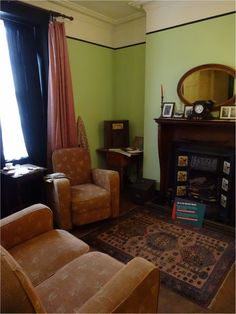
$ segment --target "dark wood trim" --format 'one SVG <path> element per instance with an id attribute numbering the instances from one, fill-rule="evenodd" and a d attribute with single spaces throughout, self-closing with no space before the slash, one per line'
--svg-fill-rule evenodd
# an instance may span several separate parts
<path id="1" fill-rule="evenodd" d="M 105 48 L 111 49 L 114 50 L 114 48 L 107 46 L 96 43 L 81 39 L 75 37 L 67 36 L 65 37 L 67 38 L 78 41 L 83 42 L 94 45 L 99 46 Z"/>
<path id="2" fill-rule="evenodd" d="M 116 48 L 108 47 L 110 46 L 103 45 L 89 41 L 77 38 L 75 37 L 67 36 L 65 37 L 70 39 L 79 41 L 94 45 L 99 46 L 105 48 L 111 49 L 113 50 L 117 50 L 130 47 L 139 45 L 144 44 L 146 43 L 144 42 L 138 43 L 125 46 Z"/>
<path id="3" fill-rule="evenodd" d="M 133 44 L 129 45 L 116 48 L 112 48 L 115 50 L 124 49 L 122 48 L 127 48 L 139 45 L 146 44 L 145 40 L 144 42 Z"/>
<path id="4" fill-rule="evenodd" d="M 235 122 L 231 120 L 216 119 L 208 120 L 199 120 L 189 119 L 169 118 L 154 118 L 155 122 L 158 123 L 165 125 L 180 125 L 184 126 L 184 125 L 188 126 L 189 125 L 193 126 L 195 123 L 195 125 L 200 127 L 203 126 L 212 126 L 227 127 L 231 127 L 235 126 Z"/>
<path id="5" fill-rule="evenodd" d="M 177 25 L 165 28 L 162 29 L 149 32 L 146 33 L 146 35 L 152 34 L 155 33 L 164 31 L 180 27 L 201 22 L 208 20 L 217 18 L 225 16 L 232 14 L 235 14 L 236 12 L 236 11 L 232 11 L 230 12 L 229 12 L 222 14 L 214 16 L 201 19 L 189 22 L 184 23 Z"/>
<path id="6" fill-rule="evenodd" d="M 148 32 L 145 34 L 147 35 L 163 31 L 171 29 L 188 25 L 200 22 L 211 19 L 217 18 L 228 15 L 236 13 L 236 11 L 231 11 L 233 12 L 230 12 L 218 15 L 211 17 L 206 18 L 198 20 L 185 23 L 173 26 L 158 30 L 154 31 Z M 117 50 L 134 46 L 139 45 L 146 44 L 146 41 L 129 45 L 115 48 L 108 46 L 96 43 L 82 39 L 75 37 L 69 36 L 65 36 L 70 39 L 79 41 L 102 47 L 114 50 Z"/>

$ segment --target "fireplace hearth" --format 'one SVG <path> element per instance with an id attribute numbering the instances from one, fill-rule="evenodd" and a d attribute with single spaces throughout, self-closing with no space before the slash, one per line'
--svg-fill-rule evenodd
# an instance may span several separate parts
<path id="1" fill-rule="evenodd" d="M 160 118 L 155 120 L 158 124 L 158 146 L 160 166 L 160 196 L 163 201 L 176 196 L 191 199 L 206 204 L 206 214 L 205 218 L 210 221 L 226 225 L 233 226 L 235 219 L 235 197 L 234 193 L 235 183 L 234 165 L 235 157 L 235 123 L 231 121 L 215 120 L 204 120 L 170 119 Z"/>

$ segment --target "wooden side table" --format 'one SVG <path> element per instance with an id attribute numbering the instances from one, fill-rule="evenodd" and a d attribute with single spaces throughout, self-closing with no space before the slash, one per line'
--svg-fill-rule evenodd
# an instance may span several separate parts
<path id="1" fill-rule="evenodd" d="M 96 150 L 106 158 L 106 162 L 107 166 L 109 169 L 113 169 L 118 171 L 120 175 L 120 186 L 122 190 L 124 186 L 124 181 L 125 173 L 128 167 L 135 165 L 136 169 L 137 180 L 138 178 L 139 180 L 142 176 L 142 170 L 143 152 L 136 153 L 129 156 L 104 148 L 100 148 Z"/>

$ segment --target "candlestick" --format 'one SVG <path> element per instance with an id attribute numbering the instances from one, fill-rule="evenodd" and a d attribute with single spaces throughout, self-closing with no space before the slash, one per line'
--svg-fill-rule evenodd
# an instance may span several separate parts
<path id="1" fill-rule="evenodd" d="M 164 97 L 163 86 L 161 83 L 161 112 L 163 111 L 163 107 Z"/>

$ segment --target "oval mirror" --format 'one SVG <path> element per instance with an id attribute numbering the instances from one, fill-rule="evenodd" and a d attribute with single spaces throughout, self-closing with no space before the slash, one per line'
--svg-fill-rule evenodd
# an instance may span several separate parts
<path id="1" fill-rule="evenodd" d="M 235 80 L 235 70 L 232 68 L 224 65 L 218 64 L 205 64 L 193 68 L 184 74 L 181 78 L 178 83 L 177 90 L 178 95 L 182 102 L 186 105 L 190 105 L 199 100 L 212 100 L 215 104 L 213 110 L 219 110 L 219 107 L 223 105 L 230 105 L 234 104 L 235 100 L 234 88 Z"/>

